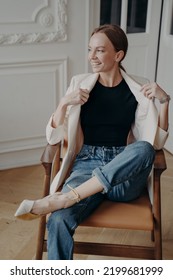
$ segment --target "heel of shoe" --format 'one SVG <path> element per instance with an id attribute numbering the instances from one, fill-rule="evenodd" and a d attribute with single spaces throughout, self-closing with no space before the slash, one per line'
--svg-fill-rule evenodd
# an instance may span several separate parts
<path id="1" fill-rule="evenodd" d="M 41 217 L 40 216 L 40 215 L 30 213 L 26 213 L 26 214 L 19 215 L 15 215 L 16 218 L 22 220 L 28 220 L 26 221 L 33 220 Z"/>

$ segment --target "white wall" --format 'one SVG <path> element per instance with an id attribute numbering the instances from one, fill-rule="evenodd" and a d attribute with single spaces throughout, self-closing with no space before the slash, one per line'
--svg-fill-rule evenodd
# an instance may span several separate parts
<path id="1" fill-rule="evenodd" d="M 38 163 L 42 152 L 46 144 L 45 133 L 45 128 L 51 113 L 55 110 L 60 98 L 65 92 L 71 77 L 75 74 L 85 72 L 88 66 L 86 58 L 89 31 L 89 16 L 92 9 L 93 1 L 84 0 L 0 0 L 0 83 L 1 87 L 0 94 L 0 169 L 29 165 Z"/>

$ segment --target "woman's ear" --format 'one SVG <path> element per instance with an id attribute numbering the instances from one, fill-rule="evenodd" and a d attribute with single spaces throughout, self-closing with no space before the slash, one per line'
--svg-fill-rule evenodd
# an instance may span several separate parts
<path id="1" fill-rule="evenodd" d="M 116 62 L 120 62 L 124 57 L 124 51 L 120 50 L 121 51 L 116 52 L 115 56 L 115 60 Z"/>

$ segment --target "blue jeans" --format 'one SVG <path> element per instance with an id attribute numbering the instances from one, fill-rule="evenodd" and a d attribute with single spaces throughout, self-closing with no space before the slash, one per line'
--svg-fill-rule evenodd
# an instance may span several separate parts
<path id="1" fill-rule="evenodd" d="M 96 176 L 103 186 L 103 192 L 91 196 L 83 200 L 69 208 L 63 209 L 56 211 L 51 214 L 47 223 L 48 233 L 48 259 L 65 260 L 73 259 L 73 235 L 77 226 L 97 208 L 100 203 L 106 198 L 113 201 L 129 201 L 135 199 L 140 196 L 146 186 L 146 182 L 151 170 L 155 154 L 154 148 L 147 142 L 143 141 L 139 141 L 124 147 L 99 147 L 84 145 L 80 152 L 77 156 L 70 174 L 63 187 L 63 192 L 69 191 L 67 184 L 74 188 L 94 176 Z"/>

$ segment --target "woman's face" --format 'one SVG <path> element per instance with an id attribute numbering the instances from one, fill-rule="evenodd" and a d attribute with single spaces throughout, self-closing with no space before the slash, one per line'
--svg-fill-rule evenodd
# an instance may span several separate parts
<path id="1" fill-rule="evenodd" d="M 111 42 L 108 38 L 104 33 L 95 33 L 90 39 L 89 45 L 89 49 L 88 58 L 93 70 L 93 72 L 97 72 L 101 73 L 102 72 L 107 73 L 105 72 L 110 72 L 113 70 L 115 70 L 115 66 L 117 63 L 117 54 L 119 54 L 115 51 L 113 46 Z"/>

